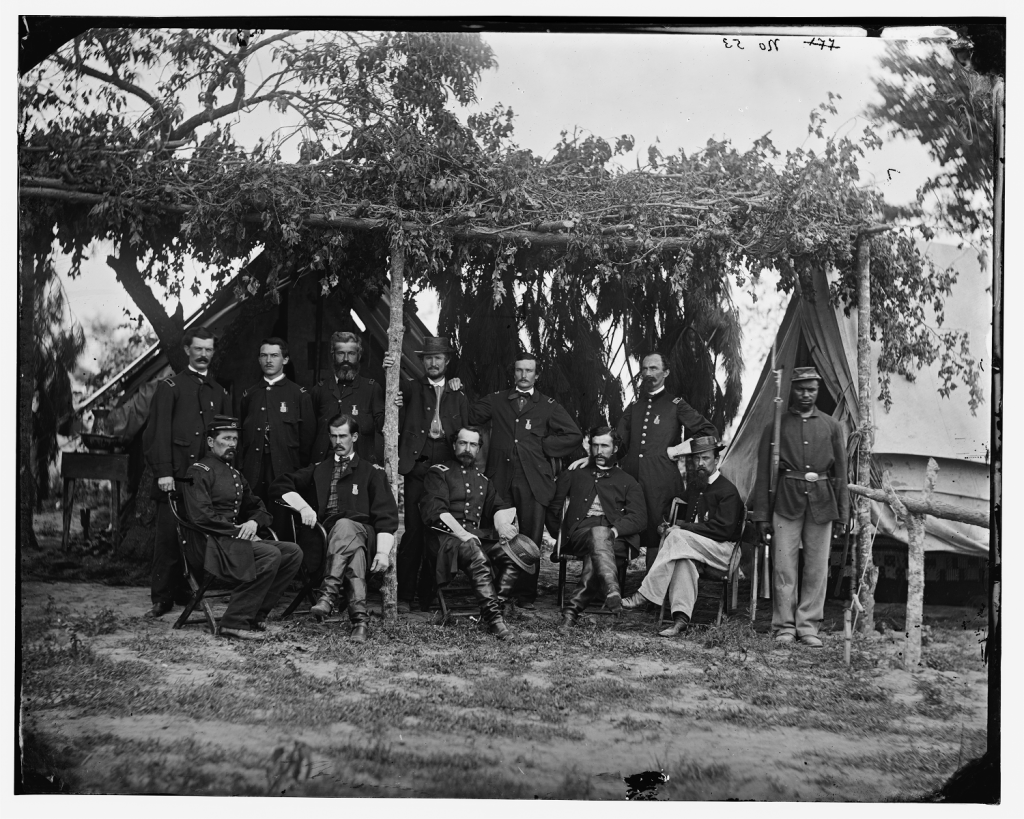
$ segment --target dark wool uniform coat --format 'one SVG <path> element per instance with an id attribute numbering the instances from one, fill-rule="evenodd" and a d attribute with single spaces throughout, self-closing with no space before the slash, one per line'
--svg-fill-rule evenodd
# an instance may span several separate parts
<path id="1" fill-rule="evenodd" d="M 780 474 L 774 512 L 787 519 L 794 520 L 802 519 L 809 508 L 814 523 L 823 524 L 833 521 L 847 522 L 849 507 L 845 436 L 840 422 L 814 408 L 806 419 L 798 411 L 791 409 L 781 415 Z M 759 449 L 752 521 L 769 521 L 769 492 L 772 467 L 772 446 L 773 424 L 768 424 L 763 432 Z M 811 471 L 826 479 L 812 482 L 784 477 L 789 471 L 801 476 Z"/>
<path id="2" fill-rule="evenodd" d="M 552 501 L 547 510 L 546 527 L 551 536 L 556 536 L 561 528 L 563 549 L 567 548 L 571 537 L 577 527 L 586 517 L 596 496 L 600 498 L 602 509 L 610 524 L 616 528 L 619 538 L 627 542 L 633 554 L 639 550 L 639 535 L 647 526 L 646 502 L 642 488 L 636 480 L 617 466 L 602 471 L 592 464 L 560 473 Z M 562 518 L 562 510 L 567 497 L 568 506 Z"/>
<path id="3" fill-rule="evenodd" d="M 344 518 L 369 526 L 376 532 L 394 534 L 398 527 L 398 508 L 383 467 L 368 462 L 354 452 L 350 462 L 342 472 L 337 483 L 338 512 L 328 517 L 327 508 L 335 462 L 334 457 L 277 478 L 270 487 L 270 495 L 277 500 L 289 492 L 297 492 L 316 511 L 318 519 L 329 534 L 332 527 L 337 520 Z M 375 553 L 375 538 L 371 536 L 368 542 L 368 552 L 371 559 Z"/>
<path id="4" fill-rule="evenodd" d="M 424 480 L 424 497 L 420 504 L 421 517 L 428 526 L 451 531 L 440 519 L 441 514 L 448 512 L 467 529 L 480 536 L 494 538 L 492 529 L 494 512 L 511 508 L 510 504 L 496 492 L 492 482 L 474 465 L 467 467 L 455 460 L 430 467 Z M 449 583 L 458 573 L 457 552 L 458 538 L 435 532 L 438 549 L 436 560 L 436 582 Z M 436 540 L 428 537 L 428 543 Z"/>
<path id="5" fill-rule="evenodd" d="M 720 542 L 734 542 L 739 538 L 744 511 L 742 499 L 736 487 L 720 473 L 707 487 L 701 491 L 691 482 L 685 493 L 686 512 L 684 529 Z"/>
<path id="6" fill-rule="evenodd" d="M 185 505 L 189 521 L 199 526 L 221 532 L 222 536 L 202 536 L 190 532 L 187 542 L 187 550 L 190 564 L 203 566 L 205 570 L 226 581 L 246 582 L 255 579 L 255 565 L 252 542 L 234 536 L 240 523 L 253 520 L 261 527 L 270 526 L 272 519 L 261 500 L 253 494 L 248 484 L 239 471 L 213 455 L 208 455 L 189 467 L 186 476 L 192 482 L 185 485 L 183 492 Z"/>
<path id="7" fill-rule="evenodd" d="M 403 475 L 411 474 L 419 479 L 425 477 L 430 464 L 416 462 L 429 438 L 429 433 L 437 402 L 435 390 L 424 377 L 416 380 L 402 380 L 400 386 L 404 405 L 400 408 L 399 473 Z M 459 429 L 468 424 L 470 403 L 463 392 L 450 390 L 446 385 L 442 392 L 439 415 L 445 438 L 450 442 L 453 436 Z"/>
<path id="8" fill-rule="evenodd" d="M 189 466 L 201 458 L 205 451 L 206 428 L 216 415 L 230 415 L 230 399 L 223 387 L 208 375 L 202 376 L 189 369 L 158 382 L 144 439 L 148 461 L 153 471 L 154 479 L 170 476 L 180 479 L 184 477 Z"/>
<path id="9" fill-rule="evenodd" d="M 295 471 L 309 463 L 316 427 L 311 396 L 306 390 L 285 377 L 271 385 L 264 379 L 244 391 L 241 402 L 240 470 L 251 486 L 259 484 L 262 460 L 267 454 L 267 441 L 269 437 L 269 456 L 271 460 L 271 479 Z"/>
<path id="10" fill-rule="evenodd" d="M 668 457 L 666 448 L 679 444 L 684 437 L 696 435 L 718 437 L 718 432 L 712 424 L 683 400 L 664 389 L 653 397 L 644 393 L 628 406 L 617 426 L 617 432 L 622 441 L 620 467 L 641 483 L 646 497 L 649 526 L 657 526 L 664 518 L 673 497 L 682 493 L 682 481 L 675 462 Z"/>
<path id="11" fill-rule="evenodd" d="M 512 482 L 514 470 L 513 456 L 518 454 L 534 499 L 543 506 L 548 506 L 554 493 L 554 479 L 548 458 L 560 458 L 570 455 L 582 443 L 583 435 L 568 413 L 553 399 L 534 389 L 521 412 L 517 408 L 518 390 L 494 392 L 472 404 L 470 408 L 470 423 L 475 425 L 491 423 L 491 433 L 487 458 L 486 474 L 494 481 L 498 492 L 507 494 Z"/>
<path id="12" fill-rule="evenodd" d="M 372 379 L 357 375 L 353 381 L 343 385 L 338 382 L 336 376 L 332 376 L 313 387 L 312 397 L 317 423 L 317 430 L 310 460 L 315 463 L 324 460 L 331 451 L 328 422 L 339 413 L 351 415 L 357 424 L 359 436 L 356 442 L 355 451 L 362 458 L 372 463 L 379 460 L 377 449 L 377 433 L 382 432 L 384 423 L 384 396 L 381 386 Z"/>

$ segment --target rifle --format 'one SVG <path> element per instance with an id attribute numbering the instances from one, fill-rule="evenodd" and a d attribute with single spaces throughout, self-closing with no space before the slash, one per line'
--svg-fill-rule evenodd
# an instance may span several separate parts
<path id="1" fill-rule="evenodd" d="M 782 391 L 782 369 L 777 368 L 776 351 L 776 342 L 772 344 L 772 367 L 776 382 L 776 394 L 774 400 L 774 412 L 772 446 L 772 463 L 769 484 L 769 499 L 768 520 L 770 525 L 773 518 L 777 494 L 781 454 L 781 423 L 783 406 Z M 763 556 L 761 597 L 770 598 L 771 594 L 771 583 L 769 557 L 769 544 L 766 543 L 766 548 Z"/>

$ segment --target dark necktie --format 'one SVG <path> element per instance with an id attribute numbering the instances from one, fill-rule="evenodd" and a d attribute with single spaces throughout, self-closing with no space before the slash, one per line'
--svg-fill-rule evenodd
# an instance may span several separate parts
<path id="1" fill-rule="evenodd" d="M 517 412 L 521 413 L 523 410 L 527 402 L 528 394 L 520 391 L 519 390 L 517 400 Z"/>

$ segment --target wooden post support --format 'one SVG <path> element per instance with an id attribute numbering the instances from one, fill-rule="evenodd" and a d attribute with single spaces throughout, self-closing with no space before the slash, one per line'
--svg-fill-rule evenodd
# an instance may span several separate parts
<path id="1" fill-rule="evenodd" d="M 36 378 L 36 344 L 34 330 L 35 317 L 36 261 L 35 247 L 24 214 L 20 230 L 20 260 L 18 288 L 18 335 L 17 358 L 18 376 L 17 393 L 18 442 L 16 459 L 17 467 L 17 493 L 18 503 L 16 553 L 19 557 L 24 549 L 34 544 L 33 525 L 33 508 L 35 501 L 35 480 L 32 458 L 32 409 Z"/>
<path id="2" fill-rule="evenodd" d="M 906 669 L 913 671 L 921 665 L 922 653 L 923 604 L 924 584 L 924 547 L 926 515 L 918 513 L 909 513 L 906 519 L 908 531 L 908 592 L 906 614 L 906 639 L 904 660 Z M 938 465 L 931 457 L 928 462 L 925 489 L 925 499 L 930 500 L 934 488 Z"/>
<path id="3" fill-rule="evenodd" d="M 858 242 L 857 254 L 858 270 L 858 395 L 861 424 L 857 474 L 859 484 L 869 487 L 873 446 L 871 362 L 870 337 L 871 310 L 870 297 L 870 239 L 862 234 Z M 858 497 L 856 502 L 857 538 L 858 559 L 860 574 L 854 581 L 858 588 L 859 598 L 863 613 L 859 621 L 859 628 L 862 633 L 871 634 L 874 628 L 874 592 L 877 580 L 877 569 L 874 565 L 871 551 L 873 542 L 870 515 L 870 504 L 867 498 Z"/>
<path id="4" fill-rule="evenodd" d="M 390 318 L 388 332 L 388 351 L 394 355 L 394 362 L 386 371 L 384 436 L 385 446 L 385 467 L 389 481 L 396 498 L 400 497 L 398 462 L 398 409 L 396 399 L 398 394 L 404 330 L 404 281 L 405 251 L 401 229 L 395 229 L 390 236 Z M 396 570 L 397 554 L 403 532 L 401 526 L 402 517 L 400 509 L 399 518 L 400 522 L 390 563 L 386 572 L 382 590 L 384 623 L 389 624 L 397 623 L 397 587 Z"/>

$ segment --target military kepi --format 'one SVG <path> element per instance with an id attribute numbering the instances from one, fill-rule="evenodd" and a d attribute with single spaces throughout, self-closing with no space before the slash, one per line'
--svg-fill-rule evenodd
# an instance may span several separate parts
<path id="1" fill-rule="evenodd" d="M 448 337 L 434 337 L 426 336 L 423 341 L 424 349 L 415 351 L 416 355 L 422 356 L 436 354 L 446 354 L 450 355 L 455 352 L 450 343 Z"/>
<path id="2" fill-rule="evenodd" d="M 822 381 L 820 376 L 815 367 L 794 367 L 793 374 L 791 380 L 793 382 L 812 380 Z"/>
<path id="3" fill-rule="evenodd" d="M 222 430 L 238 431 L 241 427 L 238 419 L 234 417 L 223 415 L 216 415 L 213 419 L 207 426 L 206 431 L 208 436 L 214 436 Z"/>

